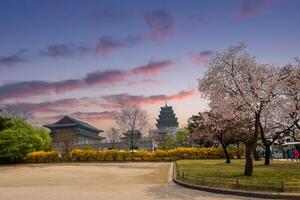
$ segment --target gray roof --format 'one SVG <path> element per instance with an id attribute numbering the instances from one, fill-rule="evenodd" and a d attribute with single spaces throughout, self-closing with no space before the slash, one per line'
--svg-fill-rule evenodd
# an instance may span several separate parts
<path id="1" fill-rule="evenodd" d="M 103 132 L 103 130 L 98 129 L 94 127 L 89 124 L 73 118 L 69 116 L 66 115 L 66 116 L 62 118 L 62 119 L 57 122 L 53 124 L 44 125 L 44 127 L 51 128 L 61 128 L 70 127 L 79 126 L 86 129 L 96 132 Z M 64 121 L 68 121 L 68 123 L 64 123 Z"/>

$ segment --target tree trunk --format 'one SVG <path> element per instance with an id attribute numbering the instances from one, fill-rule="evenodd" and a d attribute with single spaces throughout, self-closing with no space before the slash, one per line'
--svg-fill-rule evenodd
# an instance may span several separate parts
<path id="1" fill-rule="evenodd" d="M 265 160 L 264 164 L 266 165 L 270 165 L 270 153 L 271 153 L 270 149 L 270 145 L 265 145 Z"/>
<path id="2" fill-rule="evenodd" d="M 260 112 L 259 112 L 255 114 L 255 126 L 254 133 L 252 138 L 250 137 L 248 142 L 246 144 L 246 152 L 245 152 L 246 160 L 244 172 L 245 177 L 246 176 L 251 176 L 253 172 L 253 163 L 251 155 L 252 152 L 254 147 L 256 144 L 259 132 L 260 113 Z"/>
<path id="3" fill-rule="evenodd" d="M 226 159 L 226 163 L 228 163 L 228 165 L 231 161 L 230 160 L 230 156 L 227 150 L 227 145 L 226 145 L 222 142 L 221 141 L 221 145 L 223 149 Z"/>
<path id="4" fill-rule="evenodd" d="M 245 153 L 246 159 L 245 167 L 244 171 L 244 175 L 247 176 L 251 176 L 253 172 L 253 162 L 251 156 L 252 148 L 248 145 L 246 145 Z"/>
<path id="5" fill-rule="evenodd" d="M 256 147 L 257 147 L 256 143 L 254 147 L 253 146 L 253 151 L 254 159 L 255 161 L 259 161 L 259 158 Z"/>

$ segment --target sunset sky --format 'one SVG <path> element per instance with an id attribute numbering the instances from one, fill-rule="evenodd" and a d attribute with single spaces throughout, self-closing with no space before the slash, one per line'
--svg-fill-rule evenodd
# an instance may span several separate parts
<path id="1" fill-rule="evenodd" d="M 122 107 L 137 104 L 149 112 L 152 127 L 161 107 L 167 102 L 172 105 L 182 127 L 186 124 L 189 116 L 208 109 L 208 105 L 197 90 L 197 79 L 202 77 L 207 68 L 207 63 L 212 55 L 242 41 L 246 43 L 250 53 L 256 55 L 259 62 L 273 64 L 279 67 L 293 61 L 294 56 L 300 56 L 300 0 L 234 0 L 230 1 L 210 0 L 125 0 L 77 0 L 53 0 L 49 1 L 29 0 L 0 0 L 0 107 L 8 106 L 13 110 L 20 112 L 32 112 L 34 117 L 32 121 L 34 125 L 42 125 L 46 123 L 54 123 L 61 115 L 69 115 L 92 124 L 101 129 L 106 130 L 113 125 L 112 113 Z"/>

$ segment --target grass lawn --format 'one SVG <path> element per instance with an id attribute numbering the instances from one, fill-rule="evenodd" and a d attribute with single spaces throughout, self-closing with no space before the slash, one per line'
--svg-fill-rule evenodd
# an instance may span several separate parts
<path id="1" fill-rule="evenodd" d="M 285 182 L 285 190 L 300 191 L 300 162 L 271 161 L 271 165 L 267 166 L 264 165 L 263 161 L 254 161 L 254 171 L 252 176 L 248 177 L 243 175 L 245 160 L 241 159 L 239 160 L 232 160 L 232 164 L 225 164 L 225 160 L 181 160 L 177 161 L 178 167 L 180 174 L 184 172 L 186 181 L 194 183 L 200 183 L 199 179 L 193 177 L 213 177 L 211 178 L 207 178 L 207 184 L 211 180 L 213 181 L 209 184 L 217 185 L 216 184 L 219 180 L 224 183 L 218 184 L 222 187 L 229 187 L 231 188 L 236 187 L 235 183 L 235 179 L 239 179 L 241 185 L 246 184 L 244 185 L 252 184 L 256 186 L 270 185 L 272 187 L 266 187 L 261 190 L 273 190 L 275 191 L 280 190 L 280 182 L 283 181 Z M 213 178 L 219 179 L 215 183 Z"/>

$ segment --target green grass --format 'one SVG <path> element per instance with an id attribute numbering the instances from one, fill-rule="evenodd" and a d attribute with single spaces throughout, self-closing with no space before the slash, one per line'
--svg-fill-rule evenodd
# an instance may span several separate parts
<path id="1" fill-rule="evenodd" d="M 239 179 L 241 187 L 245 189 L 265 190 L 269 190 L 276 191 L 280 190 L 280 182 L 284 181 L 286 187 L 285 188 L 286 191 L 300 191 L 300 163 L 295 162 L 273 161 L 272 160 L 271 165 L 267 166 L 264 165 L 263 161 L 254 161 L 254 170 L 253 175 L 248 177 L 243 175 L 245 160 L 232 160 L 232 164 L 225 164 L 225 160 L 181 160 L 177 161 L 178 167 L 180 174 L 184 173 L 185 177 L 185 181 L 193 183 L 200 184 L 201 183 L 200 179 L 195 177 L 210 177 L 212 178 L 207 178 L 206 185 L 218 186 L 230 188 L 235 188 L 236 184 L 235 179 Z M 214 178 L 218 180 L 212 179 Z"/>

